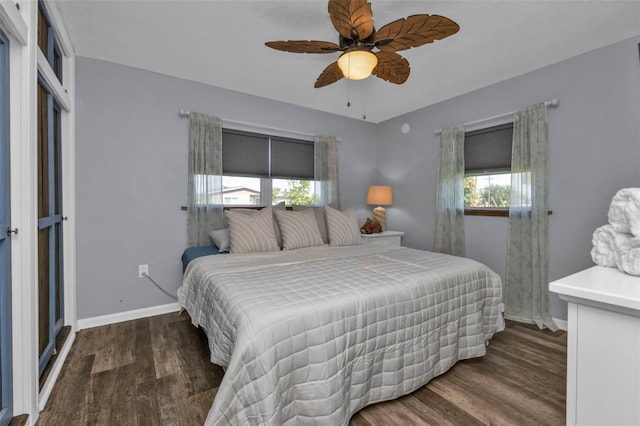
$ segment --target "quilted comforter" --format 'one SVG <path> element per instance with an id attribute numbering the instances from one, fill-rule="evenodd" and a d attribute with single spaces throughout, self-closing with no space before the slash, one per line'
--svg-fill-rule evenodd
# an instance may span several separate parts
<path id="1" fill-rule="evenodd" d="M 498 275 L 483 265 L 472 260 L 402 247 L 381 247 L 361 246 L 338 248 L 323 246 L 282 252 L 203 257 L 193 261 L 186 270 L 182 287 L 178 290 L 179 302 L 190 314 L 193 324 L 204 329 L 208 337 L 212 362 L 224 367 L 226 371 L 206 421 L 207 425 L 254 425 L 307 424 L 346 425 L 354 413 L 368 404 L 395 398 L 413 391 L 449 369 L 459 360 L 484 355 L 487 342 L 497 330 L 502 285 Z"/>

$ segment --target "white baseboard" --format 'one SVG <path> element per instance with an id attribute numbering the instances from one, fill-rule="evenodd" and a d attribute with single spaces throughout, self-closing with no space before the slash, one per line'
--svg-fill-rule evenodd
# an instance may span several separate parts
<path id="1" fill-rule="evenodd" d="M 556 325 L 560 330 L 567 331 L 568 327 L 567 321 L 555 318 L 552 318 L 552 319 Z M 504 312 L 504 303 L 500 303 L 499 308 L 500 312 Z"/>
<path id="2" fill-rule="evenodd" d="M 132 320 L 179 311 L 181 307 L 177 302 L 168 304 L 122 312 L 77 320 L 79 330 Z"/>
<path id="3" fill-rule="evenodd" d="M 53 365 L 53 366 L 38 396 L 38 411 L 42 411 L 45 407 L 49 397 L 65 362 L 75 338 L 75 331 L 71 330 Z"/>

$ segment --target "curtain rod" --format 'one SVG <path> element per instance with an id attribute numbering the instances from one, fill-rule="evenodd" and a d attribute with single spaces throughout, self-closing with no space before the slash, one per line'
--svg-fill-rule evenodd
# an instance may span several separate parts
<path id="1" fill-rule="evenodd" d="M 245 130 L 249 129 L 267 131 L 280 133 L 279 136 L 294 135 L 304 136 L 312 140 L 317 135 L 310 133 L 285 129 L 263 125 L 240 121 L 227 119 L 222 119 L 224 125 L 230 125 L 232 128 L 237 127 L 233 130 Z M 181 109 L 179 112 L 179 116 L 183 118 L 188 118 L 191 111 Z M 337 138 L 337 142 L 342 142 L 341 138 Z"/>
<path id="2" fill-rule="evenodd" d="M 462 125 L 466 127 L 476 125 L 506 118 L 513 115 L 517 111 L 513 111 L 504 113 L 486 118 L 466 123 Z M 544 102 L 545 106 L 550 107 L 556 107 L 560 104 L 558 98 L 554 98 Z M 442 134 L 442 128 L 435 131 L 436 136 Z"/>

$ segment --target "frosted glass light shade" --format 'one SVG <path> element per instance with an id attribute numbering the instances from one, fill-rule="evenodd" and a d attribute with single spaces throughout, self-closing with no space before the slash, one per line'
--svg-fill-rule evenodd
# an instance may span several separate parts
<path id="1" fill-rule="evenodd" d="M 343 53 L 338 60 L 338 66 L 346 78 L 354 80 L 360 80 L 369 76 L 379 61 L 376 56 L 372 52 L 365 50 L 353 50 Z"/>

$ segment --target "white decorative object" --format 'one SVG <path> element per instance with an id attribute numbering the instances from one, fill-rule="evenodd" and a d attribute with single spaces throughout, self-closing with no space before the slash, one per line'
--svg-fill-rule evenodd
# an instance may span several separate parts
<path id="1" fill-rule="evenodd" d="M 631 275 L 640 276 L 640 188 L 626 188 L 618 191 L 611 201 L 608 212 L 608 224 L 597 228 L 593 234 L 591 255 L 593 262 L 600 266 L 615 267 L 622 271 Z"/>
<path id="2" fill-rule="evenodd" d="M 635 236 L 640 236 L 640 188 L 625 188 L 618 191 L 612 199 L 608 213 L 608 221 L 617 232 L 633 234 Z"/>
<path id="3" fill-rule="evenodd" d="M 550 290 L 558 294 L 560 298 L 568 302 L 567 404 L 566 425 L 640 425 L 640 277 L 633 277 L 616 269 L 596 266 L 550 283 Z"/>

